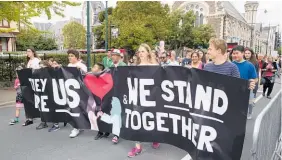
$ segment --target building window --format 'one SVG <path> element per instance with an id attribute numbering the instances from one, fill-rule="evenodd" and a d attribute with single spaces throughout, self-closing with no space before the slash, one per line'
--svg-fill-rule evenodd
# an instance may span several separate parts
<path id="1" fill-rule="evenodd" d="M 203 25 L 203 21 L 204 17 L 202 13 L 200 15 L 200 25 Z"/>

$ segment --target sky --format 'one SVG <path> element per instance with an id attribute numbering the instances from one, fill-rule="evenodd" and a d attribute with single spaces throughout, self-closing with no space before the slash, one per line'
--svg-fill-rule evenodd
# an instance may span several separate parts
<path id="1" fill-rule="evenodd" d="M 280 28 L 282 29 L 282 17 L 281 19 L 282 11 L 281 12 L 282 0 L 278 1 L 279 0 L 273 1 L 274 0 L 270 1 L 263 0 L 265 1 L 259 1 L 259 5 L 258 10 L 256 21 L 258 23 L 263 23 L 263 26 L 268 26 L 269 24 L 273 26 L 280 24 Z M 54 23 L 58 21 L 71 19 L 70 18 L 70 17 L 81 18 L 81 16 L 82 4 L 81 6 L 73 7 L 66 7 L 64 12 L 65 16 L 64 18 L 60 17 L 61 16 L 53 15 L 51 19 L 52 20 L 48 20 L 47 16 L 43 15 L 41 17 L 31 18 L 32 22 L 49 22 Z M 231 2 L 240 13 L 244 13 L 244 5 L 246 1 L 241 0 L 237 0 L 235 1 L 231 1 Z M 111 7 L 115 7 L 116 5 L 116 0 L 111 0 L 109 1 L 108 2 L 108 6 Z M 166 3 L 171 4 L 174 2 L 170 0 L 162 0 L 162 2 Z M 265 10 L 267 10 L 267 14 L 264 13 Z"/>

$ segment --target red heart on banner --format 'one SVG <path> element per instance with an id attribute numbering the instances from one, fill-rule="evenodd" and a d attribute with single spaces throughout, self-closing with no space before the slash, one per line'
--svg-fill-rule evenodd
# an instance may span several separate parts
<path id="1" fill-rule="evenodd" d="M 94 75 L 90 74 L 87 74 L 84 79 L 84 82 L 86 86 L 93 94 L 97 96 L 102 100 L 105 95 L 111 90 L 113 86 L 113 82 L 112 75 L 109 73 L 104 73 L 98 77 Z"/>

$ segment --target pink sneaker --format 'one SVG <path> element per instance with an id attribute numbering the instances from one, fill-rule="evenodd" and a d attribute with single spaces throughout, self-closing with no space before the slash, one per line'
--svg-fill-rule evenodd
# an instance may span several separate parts
<path id="1" fill-rule="evenodd" d="M 134 157 L 142 152 L 142 147 L 139 149 L 135 147 L 133 148 L 132 149 L 128 154 L 129 159 L 130 158 Z"/>
<path id="2" fill-rule="evenodd" d="M 116 144 L 119 142 L 119 137 L 115 136 L 114 136 L 112 140 L 113 143 Z"/>
<path id="3" fill-rule="evenodd" d="M 158 149 L 160 147 L 160 143 L 154 142 L 153 141 L 152 146 L 154 149 Z"/>

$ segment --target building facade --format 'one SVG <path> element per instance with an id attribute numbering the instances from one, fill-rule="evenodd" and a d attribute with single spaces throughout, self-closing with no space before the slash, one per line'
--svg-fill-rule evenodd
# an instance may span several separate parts
<path id="1" fill-rule="evenodd" d="M 64 50 L 64 46 L 63 41 L 64 40 L 62 30 L 64 26 L 70 22 L 74 21 L 80 23 L 81 23 L 81 19 L 71 17 L 69 20 L 61 21 L 56 22 L 55 24 L 49 23 L 36 23 L 35 21 L 34 26 L 35 28 L 41 31 L 50 32 L 45 34 L 45 37 L 49 37 L 55 39 L 57 45 L 59 50 Z"/>
<path id="2" fill-rule="evenodd" d="M 19 32 L 18 28 L 18 24 L 15 22 L 9 22 L 5 20 L 0 20 L 0 52 L 7 52 L 16 51 L 16 36 Z"/>
<path id="3" fill-rule="evenodd" d="M 231 2 L 227 1 L 175 1 L 172 6 L 172 10 L 181 10 L 185 12 L 191 11 L 191 10 L 195 13 L 196 17 L 196 25 L 206 24 L 210 24 L 213 28 L 217 37 L 226 40 L 227 43 L 239 43 L 237 44 L 253 48 L 256 41 L 259 41 L 260 32 L 259 29 L 254 27 L 256 23 L 256 15 L 258 6 L 258 2 L 245 2 L 245 13 L 241 14 L 232 4 Z"/>

